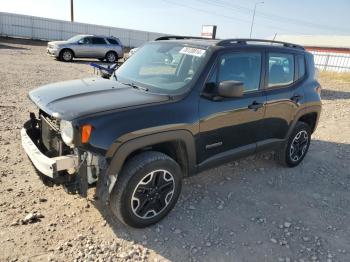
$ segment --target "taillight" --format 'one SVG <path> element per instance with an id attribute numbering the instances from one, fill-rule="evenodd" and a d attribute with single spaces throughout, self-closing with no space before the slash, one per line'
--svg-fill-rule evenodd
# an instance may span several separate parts
<path id="1" fill-rule="evenodd" d="M 92 130 L 92 126 L 89 124 L 85 124 L 87 125 L 83 125 L 81 129 L 81 142 L 84 144 L 88 142 L 90 138 Z"/>

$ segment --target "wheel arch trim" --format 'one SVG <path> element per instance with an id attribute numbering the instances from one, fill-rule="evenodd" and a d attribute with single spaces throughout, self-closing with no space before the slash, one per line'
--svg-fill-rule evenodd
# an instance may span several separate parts
<path id="1" fill-rule="evenodd" d="M 75 57 L 75 53 L 74 50 L 68 47 L 64 47 L 60 50 L 59 55 L 60 56 L 61 55 L 63 51 L 68 50 L 72 52 L 73 56 L 74 57 Z"/>
<path id="2" fill-rule="evenodd" d="M 116 54 L 117 61 L 119 59 L 119 55 L 117 51 L 113 50 L 108 50 L 105 54 L 104 58 L 105 57 L 106 58 L 108 53 L 112 53 L 111 52 L 115 54 Z"/>
<path id="3" fill-rule="evenodd" d="M 188 175 L 196 174 L 196 152 L 194 139 L 193 134 L 186 130 L 177 130 L 175 131 L 169 131 L 143 136 L 138 138 L 132 139 L 120 145 L 116 150 L 111 158 L 108 173 L 110 175 L 115 175 L 119 173 L 125 163 L 126 160 L 129 155 L 138 150 L 150 146 L 155 145 L 166 142 L 179 141 L 183 142 L 186 148 L 187 153 L 188 169 Z"/>
<path id="4" fill-rule="evenodd" d="M 316 121 L 313 132 L 316 129 L 319 119 L 321 111 L 321 105 L 314 105 L 312 106 L 306 107 L 302 109 L 296 114 L 290 127 L 285 138 L 287 140 L 293 131 L 296 124 L 299 120 L 302 117 L 308 114 L 315 113 L 316 115 Z"/>

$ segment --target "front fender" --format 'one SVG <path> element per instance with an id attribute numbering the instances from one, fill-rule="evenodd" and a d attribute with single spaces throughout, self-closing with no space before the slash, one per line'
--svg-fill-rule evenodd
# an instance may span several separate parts
<path id="1" fill-rule="evenodd" d="M 128 156 L 132 153 L 139 149 L 161 143 L 165 142 L 178 141 L 183 142 L 186 148 L 188 159 L 188 166 L 189 174 L 194 174 L 196 171 L 196 162 L 195 141 L 193 135 L 189 131 L 185 130 L 177 130 L 173 131 L 169 131 L 152 134 L 143 136 L 138 138 L 132 139 L 118 146 L 113 155 L 111 159 L 108 174 L 111 175 L 115 175 L 119 173 L 123 166 Z"/>

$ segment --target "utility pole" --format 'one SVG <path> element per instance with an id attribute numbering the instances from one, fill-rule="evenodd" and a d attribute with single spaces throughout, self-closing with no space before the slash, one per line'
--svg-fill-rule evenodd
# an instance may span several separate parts
<path id="1" fill-rule="evenodd" d="M 260 4 L 264 4 L 264 2 L 257 2 L 256 4 L 255 2 L 254 8 L 252 20 L 251 24 L 250 35 L 250 39 L 252 36 L 252 34 L 254 22 L 256 10 L 257 5 Z"/>
<path id="2" fill-rule="evenodd" d="M 71 22 L 74 22 L 74 11 L 73 4 L 73 0 L 70 0 L 71 6 L 70 11 L 71 9 Z"/>

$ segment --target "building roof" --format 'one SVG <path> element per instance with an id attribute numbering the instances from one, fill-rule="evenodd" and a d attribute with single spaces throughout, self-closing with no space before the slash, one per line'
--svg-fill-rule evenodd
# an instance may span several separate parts
<path id="1" fill-rule="evenodd" d="M 278 41 L 282 41 L 289 42 L 301 45 L 307 47 L 318 47 L 331 48 L 346 49 L 350 49 L 350 35 L 276 35 L 276 37 L 271 37 L 268 39 L 273 39 Z"/>

